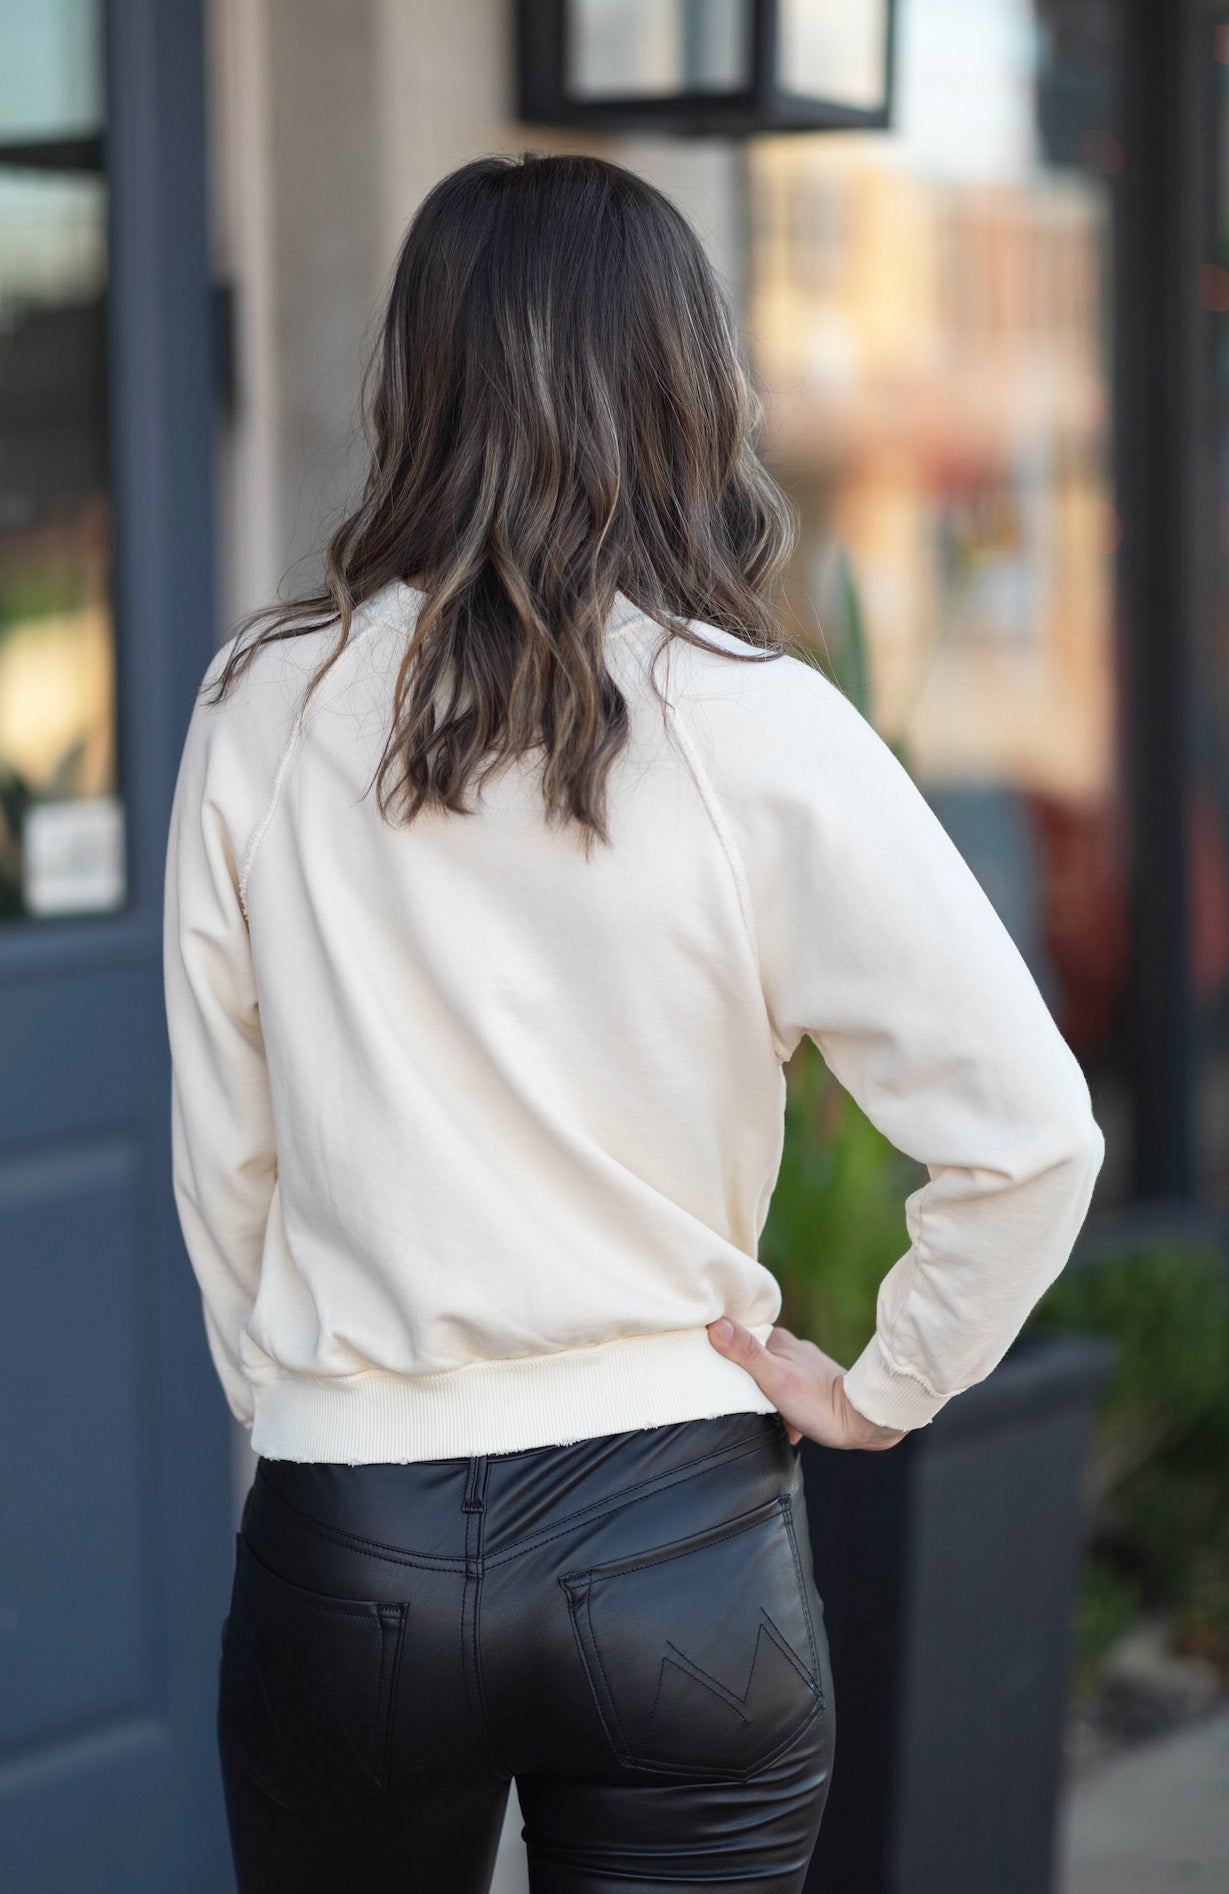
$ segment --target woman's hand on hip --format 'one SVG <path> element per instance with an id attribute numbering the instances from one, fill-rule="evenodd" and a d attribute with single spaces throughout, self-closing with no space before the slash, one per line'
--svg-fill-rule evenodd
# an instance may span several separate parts
<path id="1" fill-rule="evenodd" d="M 708 1327 L 709 1338 L 716 1350 L 745 1369 L 781 1414 L 792 1442 L 804 1435 L 822 1445 L 844 1449 L 882 1450 L 898 1443 L 906 1430 L 896 1430 L 871 1422 L 850 1404 L 844 1392 L 844 1369 L 812 1343 L 803 1341 L 781 1326 L 774 1328 L 765 1344 L 730 1318 L 722 1318 Z"/>

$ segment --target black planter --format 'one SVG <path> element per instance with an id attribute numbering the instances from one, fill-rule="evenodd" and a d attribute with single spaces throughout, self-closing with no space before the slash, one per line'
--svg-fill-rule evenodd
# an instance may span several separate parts
<path id="1" fill-rule="evenodd" d="M 825 1817 L 806 1886 L 816 1894 L 1050 1894 L 1082 1536 L 1081 1485 L 1090 1420 L 1113 1360 L 1113 1346 L 1094 1338 L 1024 1335 L 985 1381 L 952 1400 L 932 1421 L 886 1452 L 842 1452 L 804 1443 L 803 1454 L 816 1580 L 824 1604 L 833 1671 L 836 1728 L 834 1766 Z"/>

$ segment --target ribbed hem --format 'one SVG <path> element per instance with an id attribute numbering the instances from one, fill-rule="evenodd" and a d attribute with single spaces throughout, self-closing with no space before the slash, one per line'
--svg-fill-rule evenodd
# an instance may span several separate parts
<path id="1" fill-rule="evenodd" d="M 251 1435 L 252 1451 L 271 1459 L 349 1463 L 406 1462 L 518 1451 L 734 1413 L 777 1411 L 746 1371 L 716 1352 L 704 1327 L 608 1342 L 538 1357 L 479 1363 L 432 1375 L 399 1375 L 379 1370 L 337 1378 L 272 1372 L 251 1380 L 256 1409 Z M 751 1331 L 766 1341 L 771 1324 Z"/>
<path id="2" fill-rule="evenodd" d="M 895 1429 L 910 1430 L 927 1424 L 952 1395 L 933 1395 L 916 1376 L 891 1364 L 875 1333 L 844 1377 L 844 1391 L 851 1405 L 866 1418 L 879 1425 Z"/>

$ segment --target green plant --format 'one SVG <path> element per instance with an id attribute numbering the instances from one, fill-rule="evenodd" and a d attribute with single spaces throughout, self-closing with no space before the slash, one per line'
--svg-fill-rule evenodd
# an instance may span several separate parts
<path id="1" fill-rule="evenodd" d="M 1101 1518 L 1112 1517 L 1114 1496 L 1133 1475 L 1210 1424 L 1229 1424 L 1229 1280 L 1222 1257 L 1215 1251 L 1166 1246 L 1139 1248 L 1114 1257 L 1067 1267 L 1040 1301 L 1031 1318 L 1032 1327 L 1096 1333 L 1113 1339 L 1117 1356 L 1101 1405 L 1094 1491 Z"/>
<path id="2" fill-rule="evenodd" d="M 1108 1560 L 1093 1556 L 1086 1564 L 1077 1610 L 1075 1696 L 1084 1699 L 1092 1694 L 1107 1659 L 1114 1648 L 1138 1620 L 1141 1609 L 1140 1585 Z"/>
<path id="3" fill-rule="evenodd" d="M 1081 1619 L 1080 1672 L 1083 1688 L 1090 1688 L 1106 1651 L 1105 1626 L 1113 1620 L 1120 1631 L 1127 1602 L 1171 1615 L 1180 1647 L 1209 1656 L 1229 1678 L 1229 1274 L 1218 1250 L 1164 1245 L 1136 1248 L 1113 1258 L 1069 1266 L 1037 1305 L 1030 1328 L 1101 1334 L 1114 1341 L 1117 1357 L 1098 1412 L 1090 1461 L 1090 1546 Z"/>
<path id="4" fill-rule="evenodd" d="M 842 544 L 834 550 L 826 591 L 822 667 L 867 720 L 875 723 L 869 643 L 861 592 L 849 553 Z M 904 724 L 896 733 L 879 732 L 903 766 L 909 768 Z M 917 678 L 914 701 L 919 699 L 945 633 L 941 632 Z"/>
<path id="5" fill-rule="evenodd" d="M 835 558 L 833 586 L 838 643 L 835 654 L 829 653 L 831 669 L 841 688 L 864 717 L 871 718 L 871 691 L 868 644 L 861 596 L 850 559 L 844 548 L 839 548 Z"/>
<path id="6" fill-rule="evenodd" d="M 760 1246 L 760 1257 L 782 1285 L 784 1323 L 817 1343 L 845 1365 L 850 1365 L 873 1332 L 878 1282 L 908 1246 L 903 1200 L 922 1174 L 919 1167 L 896 1150 L 830 1074 L 816 1046 L 804 1038 L 787 1069 L 786 1133 L 781 1169 Z"/>

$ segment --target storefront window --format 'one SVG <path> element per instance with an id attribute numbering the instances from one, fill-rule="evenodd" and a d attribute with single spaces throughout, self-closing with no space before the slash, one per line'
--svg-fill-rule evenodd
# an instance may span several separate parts
<path id="1" fill-rule="evenodd" d="M 1129 1186 L 1114 1170 L 1132 1145 L 1123 1026 L 1129 974 L 1128 895 L 1113 577 L 1115 543 L 1110 398 L 1110 188 L 1121 155 L 1111 125 L 1111 44 L 1099 41 L 1098 8 L 1081 8 L 1078 49 L 1025 0 L 900 0 L 894 131 L 760 140 L 751 151 L 750 351 L 767 410 L 770 461 L 800 510 L 803 530 L 791 580 L 791 632 L 815 642 L 844 682 L 855 679 L 859 626 L 865 645 L 866 712 L 897 749 L 996 904 L 1088 1075 L 1110 1149 L 1099 1190 L 1111 1199 Z"/>
<path id="2" fill-rule="evenodd" d="M 122 811 L 117 795 L 115 694 L 106 377 L 107 198 L 103 164 L 102 18 L 99 0 L 0 0 L 0 288 L 0 918 L 116 908 L 124 899 Z"/>

